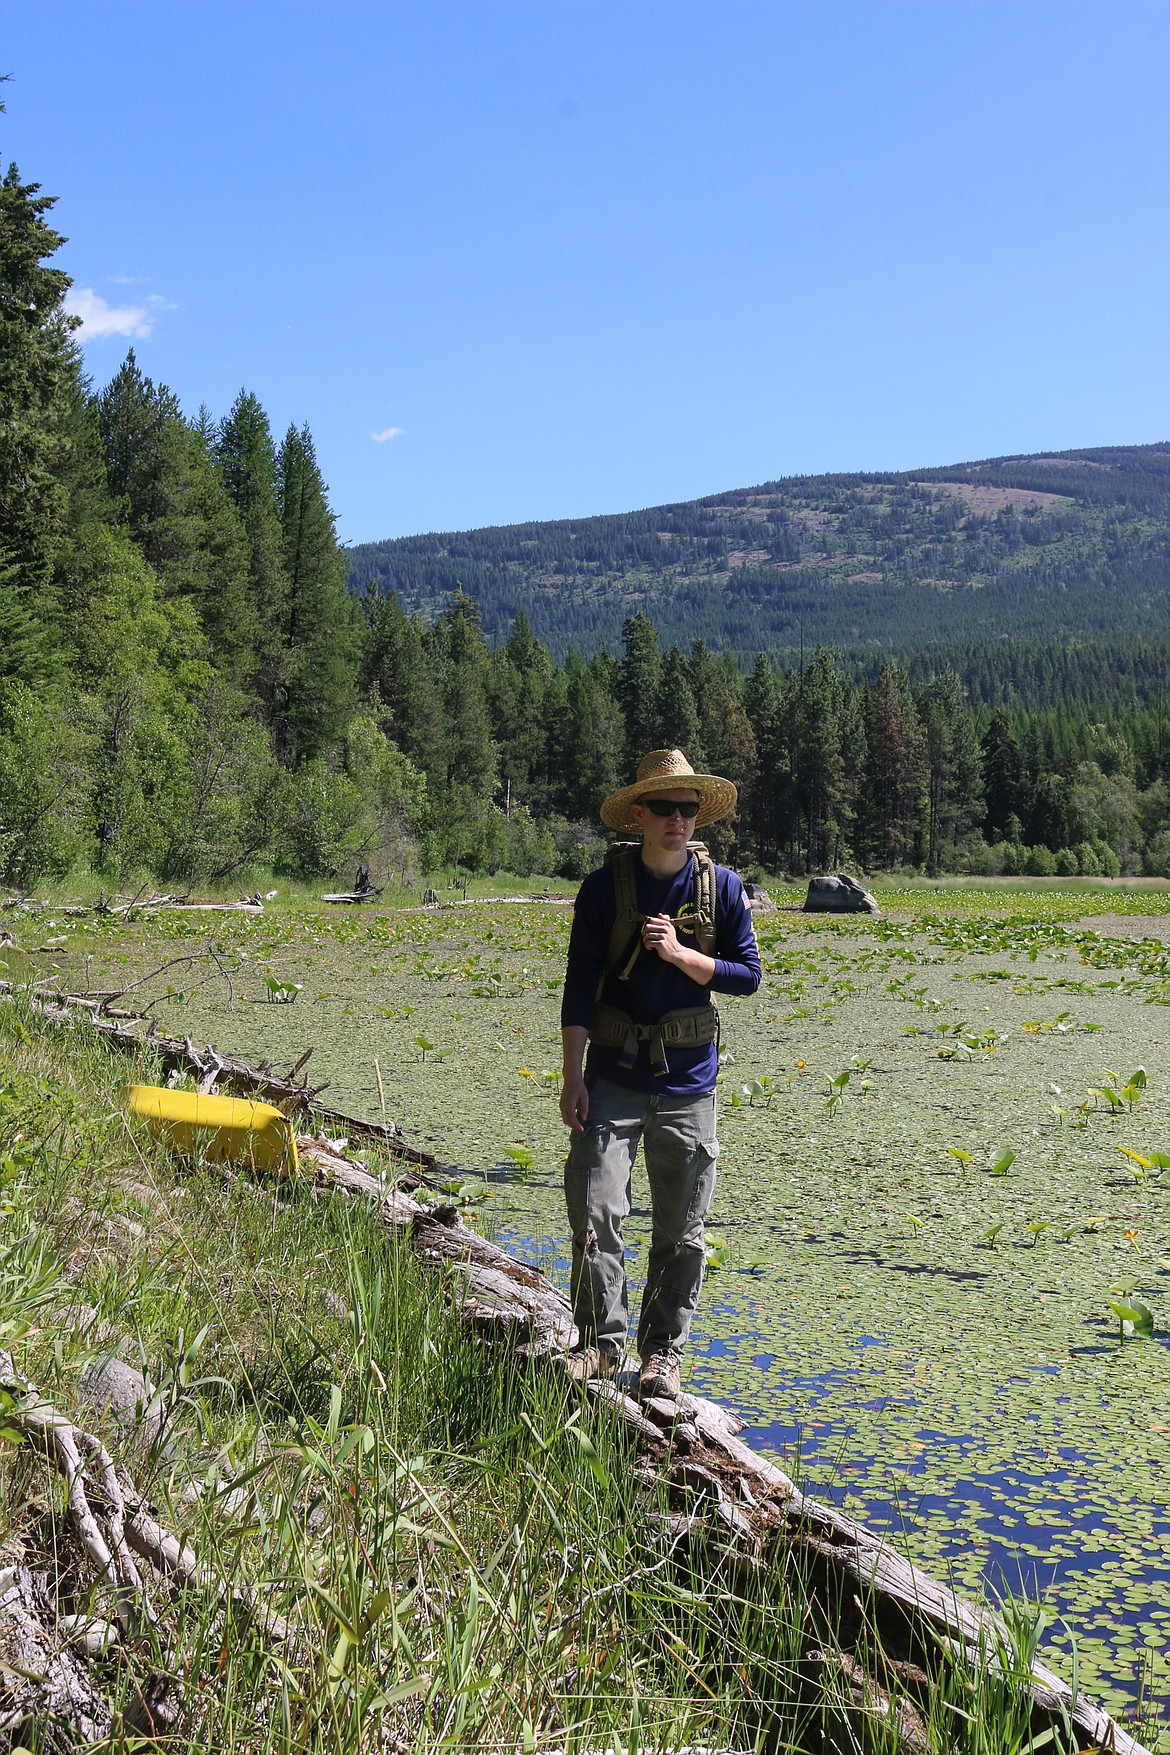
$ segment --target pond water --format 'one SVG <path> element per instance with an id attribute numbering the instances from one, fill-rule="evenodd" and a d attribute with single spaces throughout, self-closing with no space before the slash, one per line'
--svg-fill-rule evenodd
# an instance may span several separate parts
<path id="1" fill-rule="evenodd" d="M 1064 1673 L 1072 1629 L 1086 1689 L 1116 1711 L 1149 1689 L 1166 1698 L 1170 1657 L 1170 1181 L 1152 1155 L 1170 1151 L 1170 969 L 1166 892 L 968 889 L 884 894 L 885 920 L 840 922 L 775 912 L 758 920 L 767 976 L 753 1000 L 725 1002 L 719 1186 L 710 1236 L 716 1258 L 693 1339 L 691 1384 L 745 1416 L 749 1440 L 798 1470 L 805 1487 L 891 1534 L 916 1561 L 964 1588 L 1041 1596 L 1054 1619 L 1044 1646 Z M 530 903 L 419 914 L 376 912 L 157 920 L 143 925 L 43 923 L 63 978 L 110 989 L 213 938 L 233 964 L 232 987 L 199 964 L 178 965 L 151 985 L 162 1027 L 289 1064 L 311 1044 L 336 1106 L 379 1114 L 377 1059 L 388 1110 L 413 1138 L 487 1184 L 482 1221 L 564 1281 L 557 1011 L 568 911 Z M 637 1180 L 628 1236 L 635 1282 L 646 1250 L 645 1183 Z M 1153 1313 L 1154 1335 L 1122 1334 L 1111 1304 Z M 294 1005 L 268 1004 L 265 977 L 303 985 Z M 507 1148 L 532 1153 L 532 1171 L 519 1172 Z"/>

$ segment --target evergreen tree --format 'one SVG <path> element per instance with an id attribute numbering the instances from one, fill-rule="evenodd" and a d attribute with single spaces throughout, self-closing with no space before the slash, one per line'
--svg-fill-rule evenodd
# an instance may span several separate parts
<path id="1" fill-rule="evenodd" d="M 547 809 L 550 782 L 549 761 L 549 730 L 560 748 L 564 729 L 555 722 L 555 704 L 545 701 L 556 675 L 546 650 L 534 636 L 526 613 L 520 608 L 513 622 L 507 643 L 493 655 L 489 690 L 493 735 L 499 751 L 499 767 L 506 803 L 524 803 L 537 813 Z"/>
<path id="2" fill-rule="evenodd" d="M 286 649 L 282 635 L 288 621 L 288 581 L 285 573 L 280 512 L 277 501 L 277 459 L 268 419 L 255 394 L 241 390 L 215 436 L 215 453 L 224 487 L 242 522 L 247 548 L 248 588 L 256 630 L 254 669 L 255 685 L 269 723 L 274 725 L 283 695 Z"/>
<path id="3" fill-rule="evenodd" d="M 65 525 L 66 495 L 58 475 L 68 456 L 63 407 L 78 365 L 70 334 L 74 321 L 63 314 L 63 300 L 70 282 L 65 272 L 44 265 L 66 240 L 45 222 L 55 198 L 39 195 L 39 185 L 23 183 L 13 163 L 0 184 L 0 569 L 0 674 L 37 680 L 51 672 L 53 601 L 50 589 L 53 566 Z"/>
<path id="4" fill-rule="evenodd" d="M 688 668 L 699 717 L 698 747 L 705 767 L 732 780 L 738 788 L 738 811 L 723 826 L 713 826 L 708 838 L 731 858 L 738 857 L 740 824 L 748 802 L 748 791 L 756 770 L 758 752 L 755 735 L 744 706 L 742 682 L 733 655 L 727 652 L 715 661 L 703 641 L 697 641 L 692 648 Z"/>
<path id="5" fill-rule="evenodd" d="M 622 629 L 623 653 L 619 671 L 618 698 L 624 721 L 626 766 L 632 774 L 643 755 L 655 748 L 666 747 L 661 736 L 658 716 L 662 675 L 662 663 L 657 632 L 647 616 L 640 612 L 624 621 Z"/>
<path id="6" fill-rule="evenodd" d="M 705 760 L 700 744 L 698 711 L 691 686 L 689 665 L 676 644 L 671 647 L 662 664 L 655 719 L 657 736 L 660 747 L 682 749 L 697 772 L 704 770 Z"/>
<path id="7" fill-rule="evenodd" d="M 769 658 L 760 653 L 744 686 L 744 706 L 759 756 L 746 799 L 747 827 L 759 859 L 769 862 L 779 858 L 789 819 L 789 727 L 781 679 Z"/>
<path id="8" fill-rule="evenodd" d="M 353 675 L 356 645 L 353 603 L 347 591 L 345 564 L 308 427 L 289 426 L 277 462 L 277 495 L 281 521 L 283 571 L 287 584 L 286 615 L 283 630 L 285 661 L 275 726 L 278 752 L 289 762 L 318 755 L 342 733 L 354 700 Z"/>
<path id="9" fill-rule="evenodd" d="M 54 676 L 58 667 L 52 625 L 47 619 L 48 604 L 45 591 L 29 584 L 17 566 L 4 558 L 4 551 L 0 549 L 0 680 L 7 678 L 34 684 L 44 683 Z"/>
<path id="10" fill-rule="evenodd" d="M 1008 838 L 1008 818 L 1022 818 L 1024 807 L 1022 792 L 1022 766 L 1020 750 L 1007 713 L 1003 707 L 997 707 L 982 736 L 981 745 L 985 807 L 984 833 L 987 841 L 996 842 Z"/>
<path id="11" fill-rule="evenodd" d="M 248 599 L 246 542 L 242 524 L 221 483 L 206 430 L 185 421 L 173 393 L 142 375 L 132 349 L 122 367 L 97 401 L 109 491 L 124 502 L 128 526 L 157 576 L 164 595 L 189 599 L 196 610 L 218 664 L 230 676 L 244 678 L 252 667 L 257 620 Z"/>
<path id="12" fill-rule="evenodd" d="M 804 870 L 822 870 L 839 862 L 852 800 L 844 768 L 843 728 L 846 687 L 839 669 L 839 654 L 830 648 L 818 648 L 799 683 L 800 762 L 796 780 L 796 802 L 803 818 Z"/>
<path id="13" fill-rule="evenodd" d="M 473 600 L 459 592 L 455 593 L 436 626 L 441 695 L 444 712 L 444 780 L 448 796 L 458 795 L 465 811 L 473 800 L 481 804 L 492 798 L 498 780 L 497 751 L 492 738 L 488 700 L 490 656 L 482 634 L 478 609 Z"/>
<path id="14" fill-rule="evenodd" d="M 926 777 L 925 737 L 904 670 L 886 662 L 869 696 L 867 719 L 867 752 L 866 801 L 869 815 L 868 836 L 871 861 L 885 870 L 913 862 L 918 857 Z"/>
<path id="15" fill-rule="evenodd" d="M 928 791 L 926 869 L 936 875 L 942 868 L 957 844 L 983 816 L 983 762 L 977 731 L 956 672 L 948 665 L 924 697 L 922 713 L 928 769 Z"/>

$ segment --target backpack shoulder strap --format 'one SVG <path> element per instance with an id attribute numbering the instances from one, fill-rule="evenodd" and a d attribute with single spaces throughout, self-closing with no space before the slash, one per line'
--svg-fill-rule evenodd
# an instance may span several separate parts
<path id="1" fill-rule="evenodd" d="M 715 866 L 705 842 L 694 841 L 688 844 L 694 859 L 694 891 L 693 895 L 694 927 L 697 948 L 706 955 L 714 956 L 716 928 L 716 907 L 717 891 Z"/>
<path id="2" fill-rule="evenodd" d="M 637 909 L 636 861 L 640 859 L 640 843 L 632 843 L 619 847 L 606 859 L 613 873 L 616 908 L 603 968 L 597 990 L 598 998 L 607 978 L 623 959 L 640 930 L 641 917 Z"/>

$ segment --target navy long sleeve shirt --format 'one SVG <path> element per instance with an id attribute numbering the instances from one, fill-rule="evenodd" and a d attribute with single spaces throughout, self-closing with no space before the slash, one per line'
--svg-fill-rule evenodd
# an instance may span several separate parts
<path id="1" fill-rule="evenodd" d="M 626 1012 L 638 1024 L 653 1024 L 670 1011 L 707 1004 L 709 992 L 746 995 L 756 992 L 762 974 L 751 918 L 740 878 L 727 868 L 716 866 L 715 975 L 708 988 L 643 946 L 626 981 L 614 969 L 606 979 L 600 999 Z M 590 1026 L 617 906 L 613 872 L 608 864 L 587 876 L 577 896 L 570 940 L 561 1014 L 562 1026 Z M 640 1042 L 634 1068 L 620 1067 L 621 1049 L 589 1044 L 586 1079 L 602 1078 L 631 1089 L 677 1095 L 701 1094 L 713 1090 L 718 1069 L 716 1044 L 668 1048 L 669 1073 L 657 1077 L 652 1070 L 648 1043 Z M 636 865 L 637 908 L 643 914 L 677 917 L 694 895 L 694 855 L 677 874 L 659 879 L 639 860 Z M 681 943 L 698 949 L 694 937 L 682 925 L 675 928 Z"/>

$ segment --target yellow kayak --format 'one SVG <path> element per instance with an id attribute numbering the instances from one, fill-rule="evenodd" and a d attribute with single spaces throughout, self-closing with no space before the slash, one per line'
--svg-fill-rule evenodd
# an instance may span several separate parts
<path id="1" fill-rule="evenodd" d="M 249 1162 L 259 1171 L 297 1171 L 296 1139 L 291 1124 L 278 1108 L 254 1100 L 195 1094 L 191 1092 L 136 1084 L 123 1088 L 122 1105 L 145 1121 L 154 1138 L 167 1138 L 176 1149 L 191 1155 L 200 1147 L 209 1159 Z"/>

